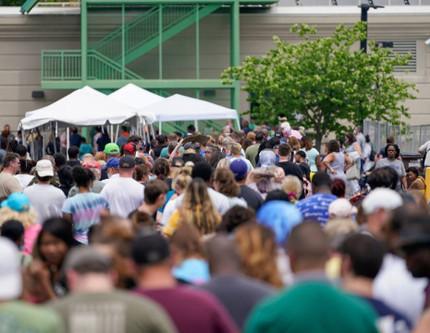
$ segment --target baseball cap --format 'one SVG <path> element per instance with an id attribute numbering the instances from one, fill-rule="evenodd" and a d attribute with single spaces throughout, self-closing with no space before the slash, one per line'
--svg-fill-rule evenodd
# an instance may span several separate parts
<path id="1" fill-rule="evenodd" d="M 234 159 L 230 164 L 230 169 L 234 175 L 235 176 L 235 180 L 238 181 L 245 179 L 248 172 L 248 167 L 245 161 L 241 159 Z"/>
<path id="2" fill-rule="evenodd" d="M 120 159 L 119 163 L 119 167 L 125 169 L 130 169 L 135 167 L 135 160 L 133 157 L 129 156 L 124 156 Z"/>
<path id="3" fill-rule="evenodd" d="M 104 149 L 104 153 L 108 155 L 113 155 L 120 154 L 120 150 L 119 146 L 115 143 L 107 143 Z"/>
<path id="4" fill-rule="evenodd" d="M 115 168 L 115 169 L 119 168 L 119 164 L 120 160 L 119 158 L 112 158 L 108 160 L 106 164 L 106 168 Z"/>
<path id="5" fill-rule="evenodd" d="M 341 198 L 334 200 L 329 206 L 329 215 L 338 218 L 344 218 L 351 217 L 352 215 L 357 213 L 357 209 L 346 199 L 342 198 Z"/>
<path id="6" fill-rule="evenodd" d="M 128 143 L 124 145 L 123 148 L 124 153 L 127 153 L 132 155 L 135 154 L 135 145 L 132 143 Z"/>
<path id="7" fill-rule="evenodd" d="M 167 241 L 161 234 L 157 232 L 151 233 L 143 233 L 136 237 L 132 244 L 132 257 L 135 263 L 142 266 L 156 264 L 162 262 L 170 256 L 170 250 L 169 245 Z"/>
<path id="8" fill-rule="evenodd" d="M 399 207 L 404 203 L 400 195 L 396 192 L 390 189 L 386 188 L 377 188 L 369 193 L 364 199 L 362 204 L 363 210 L 365 214 L 371 214 L 377 211 L 378 209 L 393 210 Z"/>
<path id="9" fill-rule="evenodd" d="M 14 211 L 19 212 L 24 212 L 29 210 L 30 206 L 30 201 L 28 197 L 28 196 L 23 193 L 19 192 L 16 192 L 9 195 L 8 198 L 1 203 L 1 208 L 6 207 Z"/>
<path id="10" fill-rule="evenodd" d="M 9 240 L 3 237 L 0 237 L 0 252 L 2 255 L 2 260 L 0 260 L 0 300 L 9 300 L 17 298 L 21 293 L 22 289 L 22 285 L 21 270 L 18 250 L 16 246 Z"/>
<path id="11" fill-rule="evenodd" d="M 36 172 L 39 177 L 46 177 L 50 176 L 50 177 L 54 176 L 54 172 L 52 163 L 51 162 L 51 161 L 44 159 L 46 160 L 39 160 L 36 165 Z"/>
<path id="12" fill-rule="evenodd" d="M 279 245 L 284 245 L 293 227 L 301 223 L 303 218 L 301 212 L 294 205 L 284 201 L 277 200 L 273 200 L 266 203 L 259 209 L 257 215 L 257 219 L 259 223 L 268 227 L 275 233 L 276 240 Z"/>

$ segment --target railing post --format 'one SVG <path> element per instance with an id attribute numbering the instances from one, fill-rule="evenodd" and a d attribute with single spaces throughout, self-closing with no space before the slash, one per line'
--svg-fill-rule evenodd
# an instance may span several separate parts
<path id="1" fill-rule="evenodd" d="M 195 15 L 196 34 L 195 39 L 196 39 L 195 44 L 195 59 L 196 65 L 195 63 L 196 69 L 196 79 L 200 79 L 200 28 L 199 30 L 200 24 L 199 5 L 200 4 L 196 4 Z"/>
<path id="2" fill-rule="evenodd" d="M 238 66 L 240 61 L 240 36 L 239 13 L 239 0 L 235 0 L 231 7 L 231 38 L 230 36 L 231 47 L 230 51 L 231 53 L 230 66 Z M 235 81 L 231 90 L 231 107 L 236 110 L 239 110 L 240 98 L 240 86 L 238 81 Z"/>
<path id="3" fill-rule="evenodd" d="M 121 73 L 121 77 L 124 81 L 125 77 L 125 4 L 123 3 L 121 7 L 122 23 L 122 60 Z"/>
<path id="4" fill-rule="evenodd" d="M 61 59 L 61 80 L 65 80 L 64 73 L 64 51 L 61 51 L 61 55 L 60 53 Z"/>
<path id="5" fill-rule="evenodd" d="M 161 4 L 159 4 L 159 29 L 159 79 L 162 79 L 163 75 L 163 49 L 162 45 L 163 41 L 163 5 Z"/>
<path id="6" fill-rule="evenodd" d="M 88 15 L 87 1 L 85 0 L 81 0 L 81 79 L 84 86 L 87 80 L 87 58 L 88 52 L 87 48 L 88 44 L 88 21 L 87 13 Z"/>

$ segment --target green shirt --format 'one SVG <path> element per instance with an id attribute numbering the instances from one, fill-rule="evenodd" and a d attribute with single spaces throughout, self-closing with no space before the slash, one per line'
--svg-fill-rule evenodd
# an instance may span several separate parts
<path id="1" fill-rule="evenodd" d="M 279 295 L 272 298 L 256 307 L 247 321 L 244 333 L 367 333 L 377 333 L 376 320 L 376 315 L 369 306 L 357 298 L 346 294 L 326 282 L 308 281 L 298 283 Z"/>
<path id="2" fill-rule="evenodd" d="M 176 331 L 171 321 L 164 311 L 156 304 L 150 300 L 120 291 L 115 291 L 107 293 L 76 293 L 54 302 L 49 305 L 64 319 L 68 333 L 106 333 L 110 332 L 133 333 L 143 332 L 154 333 L 172 333 Z"/>
<path id="3" fill-rule="evenodd" d="M 13 301 L 0 304 L 0 333 L 59 333 L 64 332 L 64 328 L 63 323 L 57 314 L 51 310 L 39 306 L 39 307 L 25 303 L 21 301 Z"/>

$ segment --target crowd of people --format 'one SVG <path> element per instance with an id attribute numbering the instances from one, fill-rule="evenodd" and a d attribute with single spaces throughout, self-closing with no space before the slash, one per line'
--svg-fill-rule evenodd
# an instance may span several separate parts
<path id="1" fill-rule="evenodd" d="M 430 211 L 425 195 L 426 184 L 420 167 L 406 167 L 397 144 L 389 137 L 385 148 L 378 152 L 359 127 L 340 140 L 330 139 L 318 150 L 310 134 L 302 128 L 293 129 L 283 117 L 278 126 L 251 126 L 247 121 L 239 132 L 227 125 L 219 135 L 200 135 L 191 124 L 185 133 L 159 134 L 148 144 L 124 127 L 117 141 L 112 143 L 107 133 L 98 127 L 91 140 L 82 137 L 77 129 L 72 130 L 68 150 L 57 139 L 46 147 L 45 154 L 35 161 L 26 146 L 5 127 L 0 137 L 0 255 L 0 332 L 70 332 L 119 333 L 123 332 L 244 333 L 331 333 L 340 332 L 421 333 L 430 332 Z"/>

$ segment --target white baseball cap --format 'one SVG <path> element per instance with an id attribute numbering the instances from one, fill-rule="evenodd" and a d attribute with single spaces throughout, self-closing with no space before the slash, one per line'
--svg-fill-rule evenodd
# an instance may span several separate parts
<path id="1" fill-rule="evenodd" d="M 400 195 L 396 192 L 390 189 L 386 188 L 377 188 L 369 193 L 364 199 L 362 204 L 363 210 L 365 214 L 371 214 L 377 211 L 378 209 L 393 210 L 399 207 L 404 203 Z"/>
<path id="2" fill-rule="evenodd" d="M 14 244 L 8 239 L 0 236 L 0 251 L 1 255 L 0 264 L 0 300 L 8 300 L 15 299 L 19 297 L 22 291 L 22 284 L 21 269 L 18 250 L 15 244 Z"/>
<path id="3" fill-rule="evenodd" d="M 329 206 L 329 213 L 330 217 L 343 218 L 347 218 L 352 216 L 352 215 L 357 213 L 357 209 L 346 199 L 342 198 L 341 198 L 334 200 Z"/>
<path id="4" fill-rule="evenodd" d="M 44 159 L 46 160 L 39 160 L 36 165 L 36 170 L 37 174 L 39 177 L 43 177 L 54 176 L 54 172 L 52 163 L 51 162 L 51 161 Z"/>

